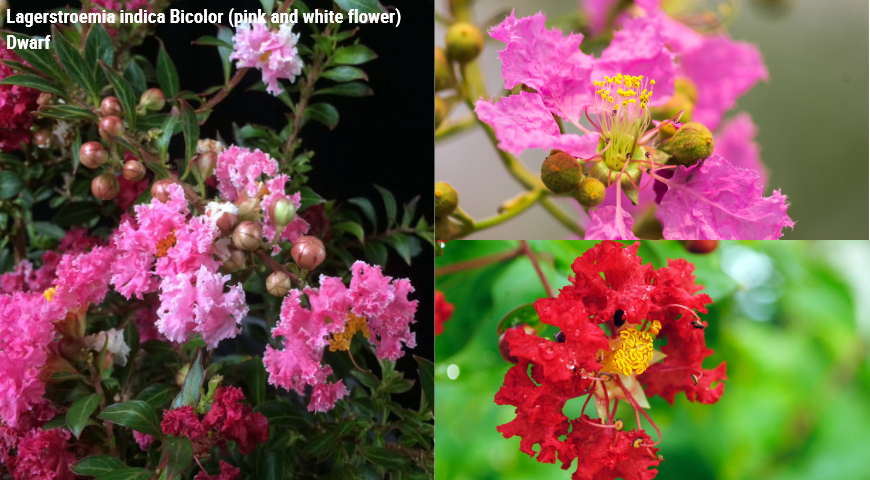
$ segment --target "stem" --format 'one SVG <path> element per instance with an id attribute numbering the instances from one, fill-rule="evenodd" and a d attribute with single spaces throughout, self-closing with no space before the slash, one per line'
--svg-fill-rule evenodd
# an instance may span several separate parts
<path id="1" fill-rule="evenodd" d="M 435 130 L 435 141 L 438 142 L 463 132 L 475 126 L 477 122 L 473 114 L 457 121 L 453 121 L 445 120 L 438 129 Z"/>
<path id="2" fill-rule="evenodd" d="M 527 240 L 521 240 L 520 243 L 523 250 L 526 256 L 528 256 L 537 274 L 541 281 L 548 296 L 552 298 L 555 296 L 551 287 L 538 262 L 536 257 L 529 247 Z"/>
<path id="3" fill-rule="evenodd" d="M 284 146 L 284 150 L 287 157 L 292 157 L 295 143 L 301 130 L 304 110 L 308 105 L 309 100 L 314 91 L 314 86 L 322 70 L 323 54 L 319 49 L 318 53 L 313 61 L 311 70 L 309 72 L 305 84 L 300 85 L 300 98 L 294 111 L 293 127 Z M 330 30 L 333 26 L 331 23 L 324 31 L 324 36 L 330 36 Z"/>
<path id="4" fill-rule="evenodd" d="M 285 268 L 273 259 L 265 252 L 262 250 L 258 250 L 253 253 L 264 263 L 264 264 L 274 272 L 279 272 L 283 273 L 288 276 L 293 283 L 299 285 L 300 283 L 298 277 L 294 274 L 290 272 Z"/>
<path id="5" fill-rule="evenodd" d="M 517 257 L 524 254 L 523 248 L 517 248 L 512 250 L 507 251 L 470 260 L 436 268 L 435 273 L 436 277 L 465 270 L 476 269 L 488 265 Z"/>
<path id="6" fill-rule="evenodd" d="M 550 198 L 543 198 L 540 202 L 543 207 L 559 222 L 573 233 L 581 237 L 585 237 L 585 230 L 577 224 L 575 220 L 572 219 L 570 215 L 565 212 Z"/>
<path id="7" fill-rule="evenodd" d="M 228 96 L 231 91 L 241 80 L 250 68 L 241 68 L 235 73 L 226 86 L 219 91 L 195 112 L 201 113 L 213 108 Z"/>

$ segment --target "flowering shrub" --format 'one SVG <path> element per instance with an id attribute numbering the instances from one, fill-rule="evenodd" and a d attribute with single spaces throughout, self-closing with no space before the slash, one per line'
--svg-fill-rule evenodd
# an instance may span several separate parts
<path id="1" fill-rule="evenodd" d="M 762 192 L 768 178 L 753 141 L 757 130 L 746 113 L 738 115 L 719 128 L 724 113 L 735 106 L 736 99 L 769 76 L 759 51 L 753 45 L 731 39 L 722 29 L 713 30 L 704 25 L 689 26 L 668 15 L 656 0 L 631 2 L 582 2 L 587 36 L 546 28 L 544 13 L 518 18 L 512 13 L 487 31 L 492 38 L 506 45 L 499 52 L 505 94 L 498 98 L 485 98 L 479 68 L 471 62 L 484 46 L 474 35 L 457 33 L 477 28 L 467 23 L 453 23 L 447 35 L 446 53 L 436 50 L 436 89 L 455 89 L 460 93 L 448 102 L 436 96 L 436 137 L 444 137 L 474 124 L 444 121 L 456 99 L 462 98 L 496 145 L 506 168 L 528 191 L 503 203 L 497 216 L 476 222 L 455 205 L 437 213 L 436 236 L 443 241 L 458 238 L 504 222 L 538 202 L 576 234 L 590 240 L 653 238 L 680 239 L 776 239 L 795 224 L 788 215 L 786 196 L 775 188 L 769 197 Z M 561 195 L 575 198 L 589 219 L 583 228 L 549 198 Z M 526 169 L 515 157 L 532 148 L 548 152 L 539 177 Z M 455 16 L 468 17 L 466 1 L 452 4 Z M 451 51 L 474 47 L 476 55 L 461 58 Z M 599 55 L 587 54 L 591 44 L 607 44 Z M 454 72 L 455 63 L 462 65 L 460 79 Z M 436 186 L 436 203 L 444 188 Z M 579 133 L 565 131 L 570 123 Z"/>
<path id="2" fill-rule="evenodd" d="M 432 472 L 432 362 L 415 356 L 421 384 L 420 400 L 392 397 L 410 391 L 416 383 L 394 368 L 417 343 L 417 294 L 410 280 L 387 275 L 388 247 L 407 262 L 422 252 L 422 241 L 433 243 L 432 228 L 409 201 L 400 214 L 393 193 L 378 186 L 388 218 L 380 221 L 370 200 L 326 201 L 307 185 L 313 152 L 304 149 L 303 132 L 312 119 L 335 129 L 339 112 L 320 95 L 362 96 L 372 94 L 360 65 L 377 57 L 356 39 L 357 31 L 334 23 L 306 34 L 298 25 L 242 25 L 234 32 L 225 27 L 195 43 L 216 49 L 224 68 L 224 82 L 203 92 L 185 91 L 168 50 L 161 43 L 154 63 L 133 50 L 153 34 L 153 24 L 85 25 L 53 25 L 50 50 L 0 49 L 0 235 L 0 317 L 0 476 L 16 479 L 121 478 L 272 479 L 314 475 L 423 476 Z M 248 124 L 235 128 L 235 143 L 201 137 L 200 127 L 246 77 L 263 78 L 253 86 L 292 112 L 282 129 Z M 93 9 L 163 9 L 166 2 L 84 2 Z M 267 2 L 270 8 L 308 10 L 303 1 Z M 56 209 L 53 221 L 39 220 Z M 381 10 L 376 1 L 365 8 Z"/>

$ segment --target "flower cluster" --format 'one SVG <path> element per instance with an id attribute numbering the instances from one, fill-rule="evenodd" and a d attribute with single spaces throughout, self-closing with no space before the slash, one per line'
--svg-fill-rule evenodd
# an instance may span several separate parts
<path id="1" fill-rule="evenodd" d="M 543 298 L 534 303 L 541 322 L 561 329 L 552 342 L 522 328 L 511 328 L 504 333 L 507 346 L 516 363 L 507 373 L 503 386 L 495 397 L 496 404 L 516 406 L 517 417 L 512 421 L 497 428 L 506 438 L 521 436 L 520 450 L 545 463 L 554 463 L 558 457 L 566 470 L 578 458 L 574 479 L 653 478 L 657 470 L 647 470 L 661 461 L 655 441 L 639 426 L 641 414 L 659 431 L 644 409 L 649 409 L 647 395 L 659 395 L 672 404 L 677 393 L 684 392 L 689 400 L 709 404 L 717 402 L 724 390 L 725 362 L 712 370 L 703 370 L 703 360 L 714 353 L 705 346 L 704 329 L 707 325 L 696 312 L 704 313 L 711 300 L 706 294 L 695 294 L 704 287 L 695 284 L 692 265 L 684 260 L 669 260 L 669 266 L 656 270 L 650 265 L 642 265 L 637 253 L 638 243 L 630 247 L 606 240 L 587 251 L 573 263 L 573 282 L 561 290 L 556 298 Z M 570 398 L 587 396 L 584 410 L 591 399 L 599 415 L 596 420 L 584 414 L 573 420 L 564 415 L 563 408 Z M 619 402 L 628 403 L 636 411 L 637 429 L 626 431 L 624 421 L 614 418 Z M 665 339 L 666 345 L 657 351 L 655 341 Z"/>
<path id="2" fill-rule="evenodd" d="M 233 38 L 234 50 L 230 58 L 236 61 L 237 68 L 252 67 L 260 69 L 268 91 L 276 96 L 283 92 L 278 80 L 287 79 L 292 83 L 301 73 L 303 64 L 297 49 L 299 35 L 292 32 L 292 24 L 281 24 L 277 30 L 271 30 L 265 23 L 239 25 Z"/>
<path id="3" fill-rule="evenodd" d="M 655 0 L 640 2 L 622 17 L 610 45 L 596 58 L 579 50 L 583 34 L 564 35 L 557 29 L 547 30 L 543 13 L 517 19 L 513 13 L 489 31 L 492 37 L 507 44 L 499 53 L 505 87 L 516 92 L 495 102 L 481 98 L 474 106 L 479 118 L 493 127 L 501 149 L 516 156 L 531 148 L 570 154 L 589 178 L 579 185 L 589 189 L 589 181 L 610 192 L 602 201 L 599 194 L 587 195 L 579 187 L 575 197 L 590 211 L 586 239 L 634 239 L 632 213 L 639 213 L 656 204 L 665 239 L 775 239 L 795 223 L 788 217 L 786 197 L 775 189 L 771 197 L 763 197 L 765 175 L 752 142 L 756 130 L 745 113 L 728 122 L 718 136 L 724 145 L 716 146 L 708 129 L 718 127 L 724 113 L 735 105 L 735 99 L 769 76 L 757 48 L 721 35 L 703 36 L 664 14 Z M 614 2 L 588 2 L 592 20 L 606 18 Z M 585 134 L 563 133 L 554 116 L 579 128 Z M 586 117 L 593 130 L 578 122 Z M 623 206 L 623 193 L 633 206 Z"/>
<path id="4" fill-rule="evenodd" d="M 284 299 L 279 323 L 272 331 L 273 338 L 284 337 L 284 349 L 279 351 L 267 345 L 264 360 L 271 384 L 303 394 L 306 386 L 312 387 L 311 400 L 308 407 L 309 411 L 329 411 L 337 401 L 349 392 L 342 381 L 330 382 L 326 379 L 333 373 L 331 367 L 321 363 L 324 350 L 329 345 L 334 350 L 348 350 L 349 342 L 335 342 L 337 337 L 352 335 L 358 330 L 369 333 L 366 337 L 375 348 L 378 358 L 395 360 L 401 357 L 403 345 L 410 348 L 416 347 L 415 336 L 410 330 L 418 302 L 407 298 L 414 289 L 407 279 L 393 279 L 382 274 L 380 268 L 358 261 L 351 267 L 352 277 L 349 287 L 344 285 L 340 278 L 321 276 L 319 288 L 307 288 L 302 291 L 294 290 Z M 302 295 L 307 296 L 310 308 L 302 307 Z"/>
<path id="5" fill-rule="evenodd" d="M 30 139 L 30 128 L 34 122 L 31 112 L 37 108 L 37 99 L 40 93 L 35 89 L 14 85 L 0 85 L 0 151 L 7 152 L 18 150 L 24 144 L 28 143 Z M 21 62 L 20 58 L 7 46 L 5 40 L 0 39 L 0 60 Z M 0 62 L 0 78 L 5 78 L 16 73 L 6 62 Z"/>
<path id="6" fill-rule="evenodd" d="M 447 302 L 443 293 L 436 290 L 435 295 L 435 336 L 440 335 L 444 330 L 444 323 L 450 319 L 454 311 L 454 305 Z"/>

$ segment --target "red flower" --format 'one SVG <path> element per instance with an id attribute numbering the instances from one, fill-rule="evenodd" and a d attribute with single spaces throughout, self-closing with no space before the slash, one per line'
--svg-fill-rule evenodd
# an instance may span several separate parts
<path id="1" fill-rule="evenodd" d="M 59 428 L 47 430 L 34 429 L 20 440 L 17 447 L 17 457 L 9 459 L 9 467 L 13 480 L 69 480 L 77 478 L 69 467 L 77 461 L 75 455 L 68 450 L 69 445 L 67 441 L 70 437 L 69 431 Z"/>
<path id="2" fill-rule="evenodd" d="M 7 152 L 18 150 L 24 144 L 30 143 L 30 128 L 34 122 L 31 112 L 37 109 L 37 99 L 40 92 L 31 88 L 9 85 L 0 85 L 0 150 Z M 6 42 L 0 39 L 0 60 L 22 61 L 14 51 L 7 48 Z M 4 63 L 0 61 L 0 79 L 19 73 Z"/>
<path id="3" fill-rule="evenodd" d="M 258 444 L 266 442 L 268 435 L 268 421 L 262 413 L 253 413 L 251 407 L 244 403 L 245 398 L 240 388 L 225 386 L 218 389 L 210 411 L 205 416 L 202 423 L 205 429 L 218 431 L 223 439 L 237 441 L 240 453 L 245 455 L 253 451 Z"/>
<path id="4" fill-rule="evenodd" d="M 192 406 L 183 406 L 176 409 L 165 411 L 163 417 L 161 424 L 161 429 L 165 435 L 183 436 L 193 441 L 203 438 L 206 434 L 206 430 L 201 423 Z"/>
<path id="5" fill-rule="evenodd" d="M 436 336 L 444 332 L 444 328 L 443 324 L 452 316 L 454 310 L 454 306 L 446 301 L 443 293 L 439 291 L 435 291 L 435 334 Z"/>
<path id="6" fill-rule="evenodd" d="M 238 480 L 240 475 L 240 469 L 233 466 L 223 461 L 220 461 L 220 473 L 217 475 L 209 475 L 205 472 L 199 472 L 193 480 Z"/>
<path id="7" fill-rule="evenodd" d="M 645 443 L 651 442 L 651 438 L 643 430 L 621 431 L 615 432 L 611 429 L 602 428 L 586 423 L 596 421 L 584 414 L 581 419 L 572 421 L 572 430 L 566 441 L 573 446 L 573 453 L 578 459 L 576 472 L 571 476 L 575 480 L 598 480 L 620 478 L 627 480 L 649 480 L 655 477 L 658 471 L 650 468 L 656 466 L 661 462 L 657 455 L 658 449 L 651 447 L 634 448 L 634 443 L 639 437 Z M 570 469 L 571 461 L 563 462 L 563 469 Z"/>

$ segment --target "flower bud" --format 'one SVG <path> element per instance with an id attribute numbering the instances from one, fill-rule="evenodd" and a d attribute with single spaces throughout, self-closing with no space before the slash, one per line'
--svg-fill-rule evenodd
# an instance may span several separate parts
<path id="1" fill-rule="evenodd" d="M 98 130 L 101 137 L 108 142 L 114 141 L 113 140 L 111 135 L 119 136 L 123 136 L 125 132 L 125 128 L 122 120 L 117 116 L 105 116 L 100 121 Z"/>
<path id="2" fill-rule="evenodd" d="M 238 223 L 238 216 L 231 212 L 221 212 L 216 215 L 220 215 L 216 221 L 216 224 L 220 231 L 225 235 L 230 235 L 234 230 Z"/>
<path id="3" fill-rule="evenodd" d="M 449 27 L 446 37 L 446 50 L 449 58 L 462 64 L 468 63 L 476 58 L 482 51 L 484 44 L 484 40 L 483 35 L 477 27 L 467 22 L 458 22 Z"/>
<path id="4" fill-rule="evenodd" d="M 195 165 L 204 180 L 213 175 L 217 164 L 217 159 L 218 157 L 216 153 L 212 151 L 208 151 L 197 155 L 194 159 Z"/>
<path id="5" fill-rule="evenodd" d="M 448 106 L 446 101 L 442 98 L 436 95 L 435 94 L 434 101 L 434 128 L 437 129 L 448 115 Z"/>
<path id="6" fill-rule="evenodd" d="M 585 207 L 590 208 L 598 206 L 604 201 L 606 188 L 600 180 L 590 177 L 581 181 L 576 191 L 575 196 L 579 203 Z"/>
<path id="7" fill-rule="evenodd" d="M 164 203 L 170 199 L 169 186 L 176 182 L 170 179 L 162 179 L 154 182 L 151 187 L 151 192 L 152 198 L 156 199 L 161 202 Z"/>
<path id="8" fill-rule="evenodd" d="M 659 120 L 665 120 L 677 116 L 682 109 L 683 113 L 679 121 L 685 123 L 691 121 L 697 97 L 697 90 L 693 82 L 686 78 L 679 78 L 674 81 L 675 89 L 675 93 L 666 104 L 651 109 L 652 118 Z"/>
<path id="9" fill-rule="evenodd" d="M 54 98 L 53 94 L 43 92 L 38 96 L 37 101 L 37 105 L 42 106 L 46 106 L 52 104 Z"/>
<path id="10" fill-rule="evenodd" d="M 510 355 L 510 351 L 509 346 L 505 338 L 508 329 L 501 333 L 498 340 L 498 346 L 500 353 L 504 360 L 515 365 L 518 360 L 514 357 Z M 537 335 L 536 329 L 527 324 L 519 324 L 510 328 L 522 328 L 528 335 Z"/>
<path id="11" fill-rule="evenodd" d="M 270 208 L 270 212 L 272 220 L 277 227 L 283 227 L 289 224 L 296 217 L 296 208 L 293 202 L 287 198 L 280 198 L 273 202 Z"/>
<path id="12" fill-rule="evenodd" d="M 42 148 L 46 148 L 50 146 L 51 142 L 51 132 L 46 129 L 40 129 L 33 133 L 33 142 L 37 147 Z"/>
<path id="13" fill-rule="evenodd" d="M 713 136 L 709 129 L 701 123 L 695 122 L 689 122 L 681 126 L 673 136 L 667 142 L 662 145 L 661 149 L 672 156 L 670 163 L 686 166 L 690 166 L 695 164 L 700 160 L 708 157 L 712 154 L 714 146 Z"/>
<path id="14" fill-rule="evenodd" d="M 302 269 L 311 271 L 316 268 L 325 260 L 326 254 L 325 248 L 321 240 L 316 237 L 310 236 L 302 236 L 292 245 L 291 254 L 295 263 Z"/>
<path id="15" fill-rule="evenodd" d="M 568 193 L 576 189 L 583 177 L 582 169 L 576 158 L 560 150 L 554 150 L 543 163 L 541 169 L 541 178 L 546 187 L 556 194 Z"/>
<path id="16" fill-rule="evenodd" d="M 129 160 L 126 161 L 122 171 L 122 176 L 126 179 L 135 182 L 141 181 L 146 175 L 146 170 L 144 165 L 140 161 L 136 160 Z"/>
<path id="17" fill-rule="evenodd" d="M 692 253 L 699 254 L 707 254 L 711 253 L 717 249 L 718 245 L 718 240 L 690 240 L 684 242 L 684 246 L 686 250 Z"/>
<path id="18" fill-rule="evenodd" d="M 449 88 L 454 82 L 454 77 L 452 68 L 443 49 L 436 46 L 435 48 L 434 61 L 434 74 L 435 92 Z"/>
<path id="19" fill-rule="evenodd" d="M 100 114 L 105 117 L 108 116 L 120 116 L 123 112 L 123 110 L 120 101 L 116 97 L 110 96 L 102 99 L 100 106 Z"/>
<path id="20" fill-rule="evenodd" d="M 105 201 L 114 199 L 118 195 L 120 187 L 119 183 L 114 174 L 106 172 L 96 177 L 92 181 L 91 188 L 93 195 L 97 198 Z"/>
<path id="21" fill-rule="evenodd" d="M 452 214 L 458 206 L 459 201 L 457 192 L 449 183 L 443 182 L 436 182 L 435 187 L 435 214 L 436 218 L 444 218 Z"/>
<path id="22" fill-rule="evenodd" d="M 106 163 L 108 159 L 108 154 L 100 142 L 95 141 L 91 141 L 81 145 L 79 153 L 80 163 L 86 167 L 92 169 L 94 169 Z"/>
<path id="23" fill-rule="evenodd" d="M 276 297 L 283 298 L 288 294 L 292 287 L 292 283 L 290 278 L 285 272 L 276 271 L 269 275 L 266 280 L 266 289 L 269 294 Z"/>
<path id="24" fill-rule="evenodd" d="M 248 251 L 255 251 L 263 244 L 263 233 L 262 229 L 256 222 L 246 221 L 237 225 L 233 233 L 232 239 L 235 246 L 241 250 Z"/>
<path id="25" fill-rule="evenodd" d="M 232 273 L 244 268 L 246 264 L 244 252 L 234 248 L 231 248 L 230 253 L 230 258 L 223 262 L 223 267 L 227 272 Z"/>
<path id="26" fill-rule="evenodd" d="M 140 98 L 139 107 L 151 111 L 160 111 L 165 105 L 165 96 L 162 90 L 158 88 L 152 88 L 144 91 Z"/>
<path id="27" fill-rule="evenodd" d="M 175 377 L 175 381 L 176 385 L 180 388 L 184 385 L 185 380 L 190 370 L 191 364 L 184 364 L 176 373 Z"/>

